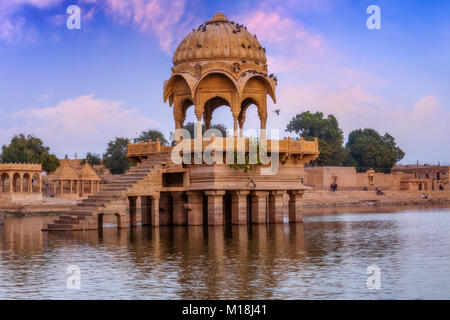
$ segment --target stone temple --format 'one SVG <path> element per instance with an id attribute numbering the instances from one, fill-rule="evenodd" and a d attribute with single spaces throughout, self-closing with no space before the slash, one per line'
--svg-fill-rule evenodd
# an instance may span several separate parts
<path id="1" fill-rule="evenodd" d="M 175 134 L 174 146 L 165 146 L 156 141 L 128 145 L 128 157 L 135 165 L 128 171 L 82 201 L 68 214 L 61 216 L 43 230 L 81 230 L 102 228 L 104 216 L 116 216 L 118 228 L 135 227 L 138 222 L 155 227 L 162 225 L 211 225 L 265 223 L 282 223 L 287 215 L 289 222 L 302 222 L 302 195 L 307 188 L 303 184 L 303 165 L 318 157 L 319 152 L 317 139 L 313 141 L 282 139 L 270 139 L 266 138 L 267 106 L 268 96 L 275 103 L 277 78 L 268 72 L 265 49 L 244 26 L 227 19 L 224 14 L 218 13 L 210 20 L 201 25 L 186 36 L 174 53 L 171 77 L 164 83 L 163 98 L 172 108 L 176 132 L 183 128 L 187 110 L 193 107 L 197 122 L 196 137 Z M 220 107 L 229 108 L 234 120 L 233 136 L 222 137 L 218 135 L 202 133 L 202 120 L 208 130 L 215 110 Z M 255 149 L 255 139 L 244 137 L 243 132 L 247 109 L 251 104 L 257 107 L 260 124 L 260 138 Z M 245 159 L 252 158 L 252 150 L 265 155 L 266 160 L 248 164 Z M 204 154 L 209 154 L 215 161 L 208 161 Z M 288 199 L 288 206 L 284 205 L 284 199 Z M 272 169 L 276 162 L 276 170 Z"/>

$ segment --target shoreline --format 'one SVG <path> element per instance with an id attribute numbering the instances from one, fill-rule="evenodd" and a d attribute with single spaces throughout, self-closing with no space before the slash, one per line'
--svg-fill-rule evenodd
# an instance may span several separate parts
<path id="1" fill-rule="evenodd" d="M 419 192 L 397 191 L 382 191 L 386 194 L 381 196 L 376 195 L 375 191 L 339 191 L 335 192 L 327 191 L 315 190 L 306 192 L 304 196 L 304 209 L 325 208 L 348 208 L 352 207 L 359 208 L 390 207 L 416 208 L 423 207 L 443 207 L 450 208 L 450 191 Z M 428 199 L 421 198 L 424 193 L 429 195 Z"/>
<path id="2" fill-rule="evenodd" d="M 339 191 L 335 192 L 319 190 L 311 190 L 304 193 L 303 201 L 305 214 L 312 212 L 316 209 L 336 209 L 343 208 L 370 209 L 396 207 L 400 209 L 417 208 L 450 208 L 450 191 L 419 192 L 397 191 L 384 191 L 385 195 L 379 196 L 373 191 Z M 35 205 L 22 205 L 0 206 L 0 213 L 2 213 L 7 217 L 49 216 L 58 216 L 71 211 L 76 204 L 72 201 L 58 201 L 52 200 L 50 201 Z M 429 199 L 421 199 L 422 193 L 429 193 Z"/>

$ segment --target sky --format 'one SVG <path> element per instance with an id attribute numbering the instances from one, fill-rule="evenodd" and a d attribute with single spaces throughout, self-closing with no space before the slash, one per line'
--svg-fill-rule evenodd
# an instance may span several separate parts
<path id="1" fill-rule="evenodd" d="M 382 134 L 389 132 L 407 155 L 399 163 L 450 163 L 450 1 L 394 0 L 385 1 L 315 0 L 254 1 L 162 0 L 0 0 L 0 145 L 7 144 L 16 133 L 32 134 L 42 139 L 56 155 L 82 158 L 87 152 L 104 153 L 108 141 L 118 137 L 135 138 L 142 130 L 159 129 L 168 137 L 174 126 L 172 110 L 162 97 L 163 83 L 170 78 L 173 52 L 184 36 L 219 12 L 225 13 L 229 19 L 246 25 L 266 49 L 269 72 L 278 75 L 277 105 L 268 98 L 268 129 L 280 129 L 281 136 L 288 136 L 284 129 L 295 114 L 308 110 L 332 114 L 337 118 L 345 136 L 353 130 L 361 128 L 374 128 Z M 76 4 L 81 8 L 81 29 L 67 29 L 67 7 Z M 366 9 L 372 4 L 380 7 L 381 29 L 369 29 L 365 23 L 370 16 Z M 223 107 L 214 113 L 213 123 L 222 123 L 231 128 L 233 123 L 229 108 Z M 247 115 L 246 129 L 259 127 L 256 108 L 250 108 Z M 187 122 L 196 119 L 190 107 Z M 273 111 L 279 107 L 281 111 L 279 117 Z"/>

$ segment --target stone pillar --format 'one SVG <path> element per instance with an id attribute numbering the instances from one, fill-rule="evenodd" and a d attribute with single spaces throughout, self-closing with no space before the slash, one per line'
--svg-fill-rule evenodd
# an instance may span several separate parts
<path id="1" fill-rule="evenodd" d="M 53 194 L 56 195 L 56 188 L 57 182 L 55 179 L 53 182 Z"/>
<path id="2" fill-rule="evenodd" d="M 63 194 L 64 192 L 64 185 L 63 187 L 64 183 L 64 180 L 61 179 L 60 182 L 60 193 Z"/>
<path id="3" fill-rule="evenodd" d="M 117 222 L 117 228 L 122 229 L 122 228 L 126 228 L 126 215 L 122 214 L 123 215 L 119 214 L 116 214 Z"/>
<path id="4" fill-rule="evenodd" d="M 141 199 L 141 219 L 142 225 L 150 225 L 151 223 L 151 216 L 150 197 L 146 196 L 142 196 Z"/>
<path id="5" fill-rule="evenodd" d="M 173 212 L 173 224 L 176 225 L 186 225 L 188 221 L 187 216 L 187 214 L 186 210 L 184 206 L 185 201 L 184 196 L 184 192 L 180 191 L 176 191 L 178 192 L 172 192 L 173 206 L 172 204 Z"/>
<path id="6" fill-rule="evenodd" d="M 169 194 L 170 193 L 163 192 L 165 193 L 160 193 L 160 198 L 159 202 L 160 208 L 160 225 L 172 225 L 173 223 L 172 201 L 172 200 Z"/>
<path id="7" fill-rule="evenodd" d="M 238 137 L 239 133 L 238 135 L 238 115 L 236 116 L 237 115 L 233 115 L 234 124 L 234 128 L 233 135 L 234 137 Z"/>
<path id="8" fill-rule="evenodd" d="M 252 205 L 251 210 L 252 210 L 251 215 L 251 219 L 253 224 L 266 223 L 267 221 L 266 217 L 267 209 L 267 198 L 270 192 L 266 191 L 252 191 L 251 196 Z"/>
<path id="9" fill-rule="evenodd" d="M 84 184 L 84 180 L 81 180 L 81 196 L 84 196 L 84 191 L 85 187 Z"/>
<path id="10" fill-rule="evenodd" d="M 188 225 L 203 225 L 203 193 L 200 191 L 188 191 L 186 194 L 188 199 L 188 203 L 185 206 L 188 211 Z"/>
<path id="11" fill-rule="evenodd" d="M 224 221 L 223 208 L 223 197 L 225 194 L 225 190 L 212 190 L 204 192 L 208 198 L 207 204 L 208 204 L 207 212 L 208 210 L 208 225 L 223 225 Z"/>
<path id="12" fill-rule="evenodd" d="M 100 181 L 97 181 L 97 194 L 100 190 Z"/>
<path id="13" fill-rule="evenodd" d="M 39 193 L 42 193 L 42 182 L 43 184 L 42 180 L 42 176 L 43 175 L 39 174 Z"/>
<path id="14" fill-rule="evenodd" d="M 129 207 L 130 223 L 130 227 L 136 227 L 137 223 L 136 222 L 136 203 L 137 197 L 128 197 L 129 203 Z"/>
<path id="15" fill-rule="evenodd" d="M 202 140 L 202 124 L 201 117 L 202 119 L 202 114 L 196 114 L 197 121 L 196 125 L 197 127 L 197 131 L 196 136 L 195 138 L 200 140 L 201 142 Z"/>
<path id="16" fill-rule="evenodd" d="M 151 206 L 150 210 L 151 214 L 151 223 L 152 227 L 159 227 L 160 224 L 159 219 L 160 216 L 159 211 L 159 201 L 160 197 L 158 194 L 157 196 L 153 196 L 151 200 Z"/>
<path id="17" fill-rule="evenodd" d="M 261 130 L 260 135 L 260 139 L 262 140 L 266 139 L 266 127 L 267 117 L 261 116 L 260 117 L 260 128 Z"/>
<path id="18" fill-rule="evenodd" d="M 302 222 L 303 220 L 303 204 L 302 199 L 304 192 L 304 190 L 289 190 L 288 193 L 290 198 L 289 201 L 289 222 Z"/>
<path id="19" fill-rule="evenodd" d="M 20 175 L 19 180 L 20 184 L 19 191 L 21 194 L 23 191 L 23 177 L 24 176 Z"/>
<path id="20" fill-rule="evenodd" d="M 94 193 L 93 192 L 93 182 L 94 181 L 90 180 L 90 194 Z"/>
<path id="21" fill-rule="evenodd" d="M 29 177 L 27 182 L 28 186 L 28 193 L 32 193 L 32 186 L 31 177 Z"/>
<path id="22" fill-rule="evenodd" d="M 275 190 L 270 192 L 269 199 L 269 223 L 282 223 L 283 221 L 283 196 L 285 193 L 285 191 L 279 190 Z"/>
<path id="23" fill-rule="evenodd" d="M 12 193 L 13 193 L 14 177 L 14 173 L 10 172 L 9 175 L 9 192 Z"/>
<path id="24" fill-rule="evenodd" d="M 74 181 L 70 180 L 70 192 L 68 193 L 72 194 L 73 192 L 73 182 Z"/>
<path id="25" fill-rule="evenodd" d="M 249 194 L 249 190 L 236 190 L 231 192 L 232 198 L 232 204 L 231 208 L 232 212 L 232 224 L 244 224 L 248 223 L 247 218 L 247 195 Z"/>

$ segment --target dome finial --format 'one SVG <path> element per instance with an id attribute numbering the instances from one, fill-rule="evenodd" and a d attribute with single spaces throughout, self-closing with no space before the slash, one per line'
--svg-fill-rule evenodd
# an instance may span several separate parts
<path id="1" fill-rule="evenodd" d="M 217 22 L 228 22 L 227 18 L 224 13 L 216 13 L 211 20 L 207 21 L 206 24 L 209 24 Z"/>

